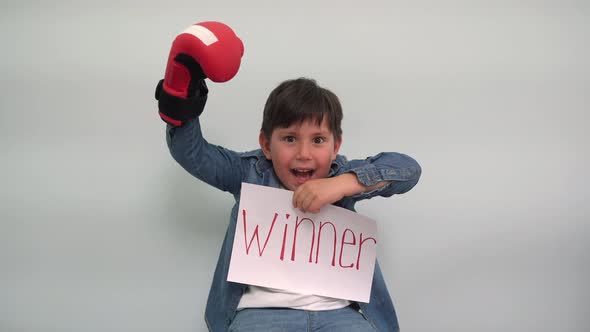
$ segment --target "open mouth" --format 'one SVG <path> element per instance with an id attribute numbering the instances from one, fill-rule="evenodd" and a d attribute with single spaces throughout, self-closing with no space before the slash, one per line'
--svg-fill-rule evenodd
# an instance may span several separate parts
<path id="1" fill-rule="evenodd" d="M 313 169 L 291 169 L 291 172 L 297 179 L 302 180 L 306 180 L 312 178 L 314 171 Z"/>

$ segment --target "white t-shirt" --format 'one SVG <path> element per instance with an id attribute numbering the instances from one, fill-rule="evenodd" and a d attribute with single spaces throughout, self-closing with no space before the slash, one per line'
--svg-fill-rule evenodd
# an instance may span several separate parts
<path id="1" fill-rule="evenodd" d="M 346 300 L 313 295 L 293 293 L 282 290 L 249 285 L 242 297 L 237 309 L 270 307 L 275 308 L 288 308 L 315 311 L 339 309 L 350 305 L 350 301 Z"/>

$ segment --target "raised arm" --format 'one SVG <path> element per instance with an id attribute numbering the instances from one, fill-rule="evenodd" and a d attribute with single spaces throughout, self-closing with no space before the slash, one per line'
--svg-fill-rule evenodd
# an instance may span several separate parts
<path id="1" fill-rule="evenodd" d="M 245 165 L 246 161 L 241 154 L 207 142 L 202 134 L 199 117 L 187 121 L 182 127 L 167 126 L 166 135 L 167 143 L 172 156 L 184 169 L 197 178 L 215 187 L 224 191 L 228 191 L 235 194 L 240 190 Z"/>
<path id="2" fill-rule="evenodd" d="M 239 154 L 208 143 L 202 136 L 199 119 L 207 100 L 208 90 L 205 79 L 217 82 L 226 82 L 236 75 L 244 49 L 241 41 L 229 26 L 219 22 L 200 22 L 187 28 L 175 38 L 170 51 L 164 78 L 158 84 L 155 94 L 161 119 L 167 123 L 166 134 L 168 146 L 175 160 L 192 175 L 220 189 L 236 193 L 241 184 L 241 171 Z"/>

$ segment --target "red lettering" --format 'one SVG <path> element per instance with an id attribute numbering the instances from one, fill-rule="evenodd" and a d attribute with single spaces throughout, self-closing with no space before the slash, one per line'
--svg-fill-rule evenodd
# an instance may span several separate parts
<path id="1" fill-rule="evenodd" d="M 356 265 L 356 269 L 359 270 L 360 266 L 360 259 L 361 255 L 362 247 L 365 241 L 370 240 L 374 240 L 372 241 L 376 244 L 377 242 L 375 238 L 369 237 L 365 239 L 363 239 L 363 235 L 361 232 L 360 237 L 360 239 L 358 253 Z"/>
<path id="2" fill-rule="evenodd" d="M 258 248 L 259 256 L 262 256 L 268 242 L 278 215 L 278 213 L 275 213 L 274 217 L 265 241 L 263 248 L 261 250 L 260 245 L 258 231 L 259 225 L 257 224 L 254 231 L 249 243 L 248 245 L 247 238 L 247 227 L 246 214 L 246 210 L 243 210 L 243 221 L 244 233 L 244 237 L 246 248 L 246 253 L 248 256 L 251 245 L 255 237 L 256 239 Z"/>
<path id="3" fill-rule="evenodd" d="M 293 236 L 293 241 L 291 251 L 291 261 L 295 261 L 296 255 L 297 241 L 303 241 L 303 245 L 307 244 L 309 239 L 310 246 L 308 262 L 313 264 L 313 251 L 316 250 L 315 259 L 315 264 L 318 264 L 321 247 L 322 234 L 325 241 L 332 239 L 324 244 L 324 251 L 332 248 L 332 255 L 331 266 L 336 266 L 337 242 L 339 233 L 335 223 L 331 222 L 320 222 L 316 232 L 315 221 L 311 219 L 297 216 L 295 222 Z M 340 240 L 339 268 L 355 268 L 354 255 L 356 249 L 356 270 L 360 270 L 362 251 L 367 242 L 371 242 L 376 246 L 377 240 L 373 237 L 364 237 L 364 233 L 360 233 L 359 241 L 357 243 L 357 234 L 352 230 L 345 227 Z M 262 246 L 259 239 L 264 236 L 259 228 L 262 224 L 252 223 L 253 228 L 252 233 L 248 236 L 247 217 L 247 212 L 244 208 L 242 212 L 244 232 L 245 255 L 249 255 L 255 240 L 256 242 L 259 257 L 263 256 L 273 232 L 279 214 L 275 212 Z M 284 225 L 281 245 L 279 259 L 284 262 L 289 230 L 289 214 L 285 214 L 286 219 Z M 298 238 L 300 228 L 304 233 L 304 239 Z M 324 231 L 324 227 L 330 229 L 332 235 L 327 235 Z M 347 246 L 351 246 L 356 247 L 358 243 L 358 248 L 351 249 L 347 249 Z M 327 253 L 323 255 L 323 259 L 328 259 Z M 316 234 L 318 239 L 317 246 L 315 242 Z M 308 222 L 310 225 L 305 226 L 303 222 Z M 263 227 L 269 225 L 266 223 L 262 223 Z M 311 239 L 305 235 L 310 233 Z M 350 263 L 346 264 L 347 259 Z"/>
<path id="4" fill-rule="evenodd" d="M 282 245 L 280 256 L 280 260 L 284 260 L 284 256 L 286 240 L 286 237 L 288 229 L 288 225 L 286 222 L 284 229 Z M 291 216 L 288 214 L 286 214 L 286 219 L 287 219 Z"/>
<path id="5" fill-rule="evenodd" d="M 347 228 L 343 233 L 342 237 L 340 254 L 339 261 L 340 267 L 346 268 L 350 268 L 354 266 L 353 262 L 349 265 L 345 266 L 342 263 L 342 258 L 344 249 L 344 245 L 356 245 L 356 237 L 353 231 Z M 352 234 L 352 242 L 345 242 L 345 238 L 348 231 Z"/>
<path id="6" fill-rule="evenodd" d="M 320 222 L 319 230 L 318 235 L 318 241 L 316 253 L 316 258 L 315 263 L 317 264 L 318 263 L 318 259 L 320 248 L 321 235 L 323 227 L 326 225 L 330 225 L 332 226 L 333 234 L 333 248 L 332 261 L 331 265 L 335 267 L 335 259 L 337 240 L 336 230 L 335 225 L 331 222 Z"/>
<path id="7" fill-rule="evenodd" d="M 295 259 L 295 254 L 297 239 L 298 229 L 302 222 L 305 221 L 309 221 L 311 224 L 313 228 L 312 232 L 312 236 L 310 249 L 309 260 L 310 264 L 312 261 L 312 256 L 315 239 L 315 224 L 312 219 L 307 218 L 303 218 L 299 221 L 299 217 L 297 217 L 294 234 L 293 244 L 292 251 L 291 260 L 294 261 Z"/>

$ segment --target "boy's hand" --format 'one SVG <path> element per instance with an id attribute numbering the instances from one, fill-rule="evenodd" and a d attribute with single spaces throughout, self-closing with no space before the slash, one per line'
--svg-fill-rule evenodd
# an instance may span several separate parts
<path id="1" fill-rule="evenodd" d="M 297 208 L 304 212 L 318 213 L 322 206 L 333 203 L 343 198 L 344 194 L 339 190 L 337 177 L 332 178 L 323 178 L 310 180 L 299 186 L 295 191 L 293 195 L 293 204 L 294 208 Z"/>
<path id="2" fill-rule="evenodd" d="M 355 174 L 351 173 L 346 173 L 335 177 L 310 180 L 299 186 L 295 191 L 293 195 L 293 207 L 299 209 L 303 212 L 319 213 L 321 208 L 325 205 L 335 203 L 343 198 L 357 194 L 374 190 L 386 185 L 391 181 L 383 181 L 371 186 L 365 186 L 359 182 Z"/>

